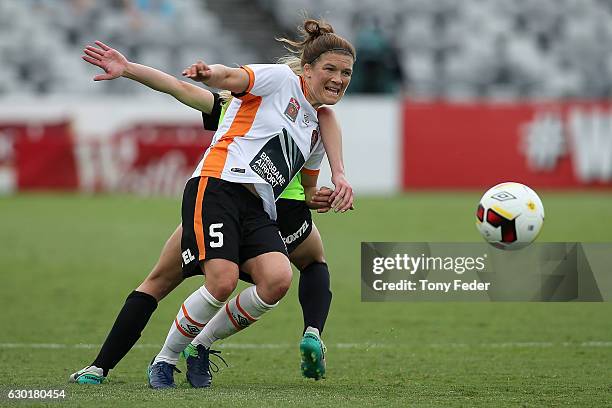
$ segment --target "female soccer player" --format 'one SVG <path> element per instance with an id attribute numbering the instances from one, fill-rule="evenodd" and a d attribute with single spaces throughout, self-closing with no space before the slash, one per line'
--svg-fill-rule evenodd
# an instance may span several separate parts
<path id="1" fill-rule="evenodd" d="M 183 279 L 180 273 L 178 241 L 181 232 L 179 227 L 168 241 L 156 266 L 140 287 L 129 296 L 97 358 L 92 365 L 72 375 L 71 379 L 80 382 L 101 382 L 107 373 L 129 350 L 139 337 L 157 303 Z M 299 185 L 294 191 L 298 200 L 279 200 L 277 206 L 281 231 L 284 236 L 296 238 L 291 228 L 283 230 L 283 219 L 290 220 L 284 213 L 297 214 L 297 219 L 304 220 L 292 224 L 301 227 L 305 225 L 307 229 L 303 234 L 288 245 L 292 261 L 302 271 L 300 279 L 300 301 L 304 310 L 305 327 L 310 326 L 301 345 L 303 350 L 320 350 L 316 328 L 322 331 L 331 298 L 329 290 L 329 274 L 323 260 L 323 253 L 319 235 L 314 226 L 312 232 L 307 233 L 311 225 L 310 214 L 303 211 L 304 202 L 299 200 L 300 190 Z M 210 112 L 214 96 L 207 91 L 186 83 L 147 67 L 129 63 L 117 52 L 98 42 L 99 49 L 90 46 L 84 59 L 103 68 L 107 73 L 97 76 L 94 80 L 113 79 L 121 75 L 134 79 L 157 90 L 171 94 L 183 103 L 205 112 Z M 344 179 L 342 167 L 334 173 L 335 193 L 332 202 L 332 208 L 344 211 L 352 205 L 352 191 Z M 317 352 L 318 361 L 303 362 L 304 375 L 318 378 L 325 372 L 321 370 L 322 356 Z M 334 161 L 341 166 L 341 153 L 327 150 L 334 171 Z M 328 192 L 314 196 L 321 206 L 326 201 Z M 321 127 L 325 129 L 323 116 L 320 110 L 319 115 Z M 184 315 L 179 319 L 183 328 L 187 322 Z M 218 104 L 211 111 L 218 111 Z M 332 119 L 331 126 L 336 126 Z M 310 335 L 309 330 L 316 333 Z"/>
<path id="2" fill-rule="evenodd" d="M 276 217 L 274 202 L 297 172 L 302 171 L 302 185 L 311 186 L 317 184 L 313 177 L 321 163 L 323 148 L 318 136 L 317 109 L 325 104 L 333 105 L 341 99 L 350 81 L 355 55 L 354 47 L 347 41 L 333 33 L 332 27 L 310 19 L 303 24 L 302 42 L 283 40 L 299 52 L 303 75 L 298 77 L 288 67 L 281 65 L 254 65 L 232 68 L 200 62 L 185 70 L 184 75 L 213 87 L 227 89 L 235 94 L 222 123 L 204 157 L 187 183 L 183 198 L 183 222 L 182 249 L 184 273 L 200 266 L 206 275 L 206 284 L 186 301 L 194 298 L 193 309 L 198 315 L 186 316 L 191 323 L 202 328 L 191 344 L 192 353 L 187 359 L 187 379 L 193 387 L 210 387 L 209 355 L 211 344 L 247 327 L 277 305 L 288 289 L 291 273 L 278 231 L 273 221 Z M 163 347 L 149 368 L 149 383 L 154 389 L 174 386 L 172 375 L 180 352 L 186 347 L 185 337 L 173 336 L 173 325 Z M 236 287 L 239 267 L 252 276 L 255 285 L 246 289 L 222 307 L 224 302 Z M 255 195 L 262 201 L 253 201 Z"/>

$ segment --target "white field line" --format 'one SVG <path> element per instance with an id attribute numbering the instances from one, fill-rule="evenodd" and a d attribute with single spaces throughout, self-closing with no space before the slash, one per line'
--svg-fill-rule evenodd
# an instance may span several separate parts
<path id="1" fill-rule="evenodd" d="M 588 341 L 586 342 L 516 342 L 484 343 L 432 343 L 428 344 L 408 343 L 397 344 L 389 343 L 335 343 L 327 344 L 328 348 L 349 349 L 384 349 L 413 348 L 421 346 L 443 349 L 468 348 L 550 348 L 554 347 L 591 348 L 605 348 L 612 347 L 612 341 Z M 73 344 L 51 343 L 0 343 L 0 349 L 97 349 L 101 347 L 101 344 Z M 297 347 L 297 341 L 296 344 L 284 343 L 227 343 L 214 346 L 221 349 L 288 349 Z M 162 344 L 137 344 L 133 348 L 148 349 L 160 349 Z"/>

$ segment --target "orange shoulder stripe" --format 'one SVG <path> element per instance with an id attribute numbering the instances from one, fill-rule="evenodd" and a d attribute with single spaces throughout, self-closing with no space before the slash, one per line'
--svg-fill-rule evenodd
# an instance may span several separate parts
<path id="1" fill-rule="evenodd" d="M 229 145 L 233 142 L 234 138 L 244 136 L 250 129 L 254 121 L 257 112 L 262 102 L 262 97 L 248 94 L 240 99 L 242 99 L 241 105 L 232 122 L 231 126 L 215 145 L 213 145 L 204 161 L 200 175 L 220 178 L 223 169 L 227 158 Z"/>
<path id="2" fill-rule="evenodd" d="M 255 76 L 253 70 L 247 66 L 242 66 L 241 68 L 245 70 L 247 73 L 249 77 L 249 83 L 245 93 L 249 93 L 253 87 L 254 85 Z"/>

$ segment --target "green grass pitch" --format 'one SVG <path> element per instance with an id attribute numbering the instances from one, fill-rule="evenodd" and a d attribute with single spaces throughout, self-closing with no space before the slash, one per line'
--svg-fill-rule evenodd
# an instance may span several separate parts
<path id="1" fill-rule="evenodd" d="M 147 389 L 145 372 L 148 361 L 159 350 L 181 301 L 203 282 L 198 278 L 189 279 L 161 303 L 139 342 L 102 386 L 78 386 L 66 383 L 69 374 L 92 361 L 126 296 L 146 276 L 157 257 L 164 241 L 180 220 L 179 201 L 167 199 L 147 199 L 127 196 L 21 195 L 0 198 L 0 362 L 0 407 L 11 403 L 6 396 L 9 389 L 66 389 L 66 399 L 51 406 L 175 407 L 196 406 L 234 407 L 317 406 L 479 406 L 486 407 L 509 406 L 612 406 L 612 305 L 608 303 L 366 303 L 360 302 L 360 241 L 479 241 L 474 224 L 474 213 L 479 193 L 416 193 L 388 198 L 359 198 L 352 213 L 317 215 L 315 220 L 323 235 L 332 278 L 333 304 L 324 335 L 328 350 L 328 378 L 317 382 L 300 377 L 298 345 L 302 324 L 297 297 L 297 272 L 289 294 L 278 308 L 249 329 L 232 337 L 219 346 L 231 366 L 215 375 L 212 389 L 190 390 L 182 374 L 175 375 L 179 388 L 167 392 Z M 539 241 L 612 241 L 612 193 L 562 193 L 542 192 L 547 217 Z M 41 402 L 29 401 L 15 406 L 40 406 Z"/>

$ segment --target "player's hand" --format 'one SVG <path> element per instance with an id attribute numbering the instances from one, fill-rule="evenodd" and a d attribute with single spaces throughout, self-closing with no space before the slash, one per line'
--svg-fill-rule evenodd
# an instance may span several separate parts
<path id="1" fill-rule="evenodd" d="M 122 76 L 126 70 L 128 65 L 128 61 L 121 53 L 114 49 L 99 41 L 95 41 L 96 47 L 89 45 L 83 50 L 86 55 L 82 55 L 82 59 L 91 64 L 99 67 L 106 73 L 94 76 L 94 81 L 111 80 Z"/>
<path id="2" fill-rule="evenodd" d="M 343 174 L 337 175 L 332 175 L 332 182 L 335 187 L 333 193 L 329 197 L 329 201 L 332 208 L 335 212 L 343 212 L 354 209 L 353 205 L 354 195 L 353 190 L 351 186 L 348 182 Z"/>
<path id="3" fill-rule="evenodd" d="M 318 213 L 325 213 L 332 209 L 329 200 L 333 190 L 326 187 L 321 187 L 320 189 L 314 192 L 314 194 L 307 196 L 307 202 L 310 209 L 316 209 Z"/>
<path id="4" fill-rule="evenodd" d="M 208 65 L 202 61 L 198 61 L 182 71 L 182 75 L 187 77 L 197 82 L 204 82 L 211 78 L 212 74 L 212 71 Z"/>

